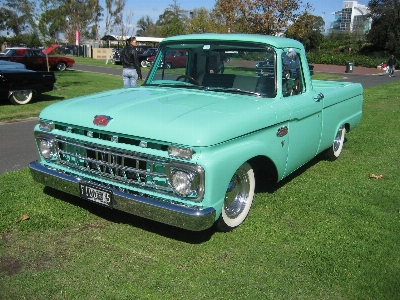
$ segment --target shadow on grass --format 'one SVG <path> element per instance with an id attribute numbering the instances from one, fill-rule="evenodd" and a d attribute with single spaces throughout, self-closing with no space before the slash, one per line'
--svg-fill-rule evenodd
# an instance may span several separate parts
<path id="1" fill-rule="evenodd" d="M 198 232 L 194 232 L 158 222 L 120 211 L 115 209 L 111 209 L 71 195 L 49 187 L 44 187 L 44 193 L 60 200 L 68 202 L 102 218 L 114 223 L 122 223 L 148 231 L 169 238 L 192 244 L 199 244 L 208 241 L 215 232 L 215 229 L 212 227 L 206 230 Z"/>

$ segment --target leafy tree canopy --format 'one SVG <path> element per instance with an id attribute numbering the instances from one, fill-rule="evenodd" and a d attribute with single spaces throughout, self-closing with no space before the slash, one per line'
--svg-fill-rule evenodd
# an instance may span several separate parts
<path id="1" fill-rule="evenodd" d="M 400 51 L 400 0 L 371 0 L 368 4 L 370 11 L 370 16 L 372 19 L 372 25 L 371 29 L 367 35 L 367 40 L 374 44 L 379 49 L 394 52 Z"/>
<path id="2" fill-rule="evenodd" d="M 322 17 L 312 15 L 305 11 L 296 21 L 296 22 L 289 26 L 285 34 L 288 37 L 290 37 L 302 42 L 306 49 L 308 51 L 318 47 L 321 43 L 323 39 L 323 34 L 325 23 Z"/>

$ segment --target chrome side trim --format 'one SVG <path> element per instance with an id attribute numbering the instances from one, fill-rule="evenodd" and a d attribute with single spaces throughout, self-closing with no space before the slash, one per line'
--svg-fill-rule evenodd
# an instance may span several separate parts
<path id="1" fill-rule="evenodd" d="M 113 208 L 156 221 L 178 227 L 194 231 L 199 231 L 204 230 L 212 226 L 215 221 L 216 211 L 212 207 L 198 210 L 163 202 L 141 196 L 130 194 L 115 189 L 111 189 L 114 195 L 114 203 Z M 68 193 L 78 197 L 80 196 L 79 185 L 81 179 L 57 171 L 46 167 L 35 160 L 28 165 L 34 180 L 45 185 Z"/>

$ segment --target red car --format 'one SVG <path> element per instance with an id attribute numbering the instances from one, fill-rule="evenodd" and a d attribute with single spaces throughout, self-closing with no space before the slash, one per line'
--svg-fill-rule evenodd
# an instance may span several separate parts
<path id="1" fill-rule="evenodd" d="M 0 60 L 4 60 L 21 63 L 25 65 L 27 69 L 34 70 L 41 70 L 48 71 L 47 61 L 50 69 L 54 70 L 63 71 L 67 68 L 72 67 L 75 62 L 74 60 L 63 56 L 46 56 L 44 52 L 40 49 L 36 49 L 17 47 L 7 48 L 0 53 Z"/>
<path id="2" fill-rule="evenodd" d="M 165 61 L 165 67 L 166 69 L 187 67 L 186 66 L 187 56 L 187 51 L 185 50 L 170 50 L 166 52 Z M 155 58 L 155 56 L 151 56 L 147 58 L 148 63 L 150 66 L 153 62 Z M 163 62 L 160 66 L 161 67 L 163 66 Z"/>

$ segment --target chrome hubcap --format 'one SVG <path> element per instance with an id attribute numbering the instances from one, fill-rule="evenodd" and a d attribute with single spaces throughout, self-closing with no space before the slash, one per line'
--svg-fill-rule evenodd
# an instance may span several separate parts
<path id="1" fill-rule="evenodd" d="M 247 203 L 248 197 L 249 197 L 250 183 L 247 173 L 245 171 L 238 169 L 229 183 L 224 202 L 224 209 L 226 214 L 229 218 L 233 219 L 240 215 L 243 211 Z"/>

